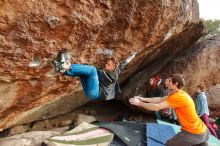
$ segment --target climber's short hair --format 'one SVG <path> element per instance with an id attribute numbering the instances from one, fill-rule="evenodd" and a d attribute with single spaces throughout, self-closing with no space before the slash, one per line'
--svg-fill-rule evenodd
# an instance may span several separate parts
<path id="1" fill-rule="evenodd" d="M 172 84 L 178 83 L 177 88 L 180 89 L 185 85 L 185 83 L 183 75 L 179 74 L 173 74 L 170 79 L 171 79 Z"/>

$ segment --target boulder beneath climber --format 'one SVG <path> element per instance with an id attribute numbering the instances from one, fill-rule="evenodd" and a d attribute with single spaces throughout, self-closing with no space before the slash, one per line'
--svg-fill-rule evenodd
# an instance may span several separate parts
<path id="1" fill-rule="evenodd" d="M 64 76 L 53 73 L 51 62 L 60 48 L 67 48 L 72 58 L 72 63 L 86 63 L 97 66 L 98 68 L 103 67 L 105 58 L 110 57 L 114 57 L 116 62 L 128 56 L 135 51 L 140 52 L 133 61 L 127 65 L 120 79 L 123 82 L 129 79 L 131 75 L 140 70 L 151 65 L 154 62 L 164 56 L 173 56 L 178 52 L 185 48 L 197 40 L 203 33 L 203 26 L 199 19 L 198 1 L 187 0 L 183 1 L 175 0 L 169 1 L 159 0 L 155 1 L 151 0 L 99 0 L 59 1 L 61 0 L 51 1 L 46 0 L 36 1 L 27 1 L 13 0 L 13 1 L 0 1 L 0 58 L 0 130 L 5 129 L 13 126 L 50 118 L 66 113 L 88 102 L 88 100 L 83 95 L 81 85 L 79 79 Z"/>

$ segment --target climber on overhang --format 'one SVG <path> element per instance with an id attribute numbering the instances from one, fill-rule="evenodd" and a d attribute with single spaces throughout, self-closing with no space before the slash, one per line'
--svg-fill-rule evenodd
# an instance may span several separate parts
<path id="1" fill-rule="evenodd" d="M 126 59 L 121 61 L 120 62 L 117 66 L 114 60 L 115 59 L 108 59 L 106 63 L 104 69 L 96 69 L 96 67 L 90 65 L 78 64 L 71 64 L 70 61 L 70 55 L 65 51 L 59 51 L 56 57 L 52 62 L 56 72 L 58 72 L 64 75 L 75 77 L 79 77 L 83 88 L 84 95 L 90 99 L 94 100 L 97 99 L 103 98 L 107 100 L 114 99 L 114 98 L 116 94 L 121 92 L 118 80 L 119 75 L 126 64 L 127 64 L 134 58 L 137 53 L 137 52 L 131 53 L 133 54 Z"/>

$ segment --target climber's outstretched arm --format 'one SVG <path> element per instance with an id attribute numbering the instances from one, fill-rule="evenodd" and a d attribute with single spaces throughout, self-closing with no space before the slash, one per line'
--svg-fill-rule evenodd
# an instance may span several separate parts
<path id="1" fill-rule="evenodd" d="M 118 76 L 121 72 L 125 66 L 126 65 L 130 62 L 131 62 L 132 59 L 136 56 L 137 52 L 134 52 L 124 60 L 121 60 L 120 62 L 117 66 L 115 70 L 116 76 Z"/>

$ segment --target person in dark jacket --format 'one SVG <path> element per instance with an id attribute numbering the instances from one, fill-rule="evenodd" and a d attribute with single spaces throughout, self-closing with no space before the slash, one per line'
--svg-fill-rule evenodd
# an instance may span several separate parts
<path id="1" fill-rule="evenodd" d="M 96 67 L 90 65 L 78 64 L 71 64 L 70 61 L 70 57 L 67 52 L 63 51 L 60 51 L 57 55 L 57 56 L 52 62 L 56 71 L 61 73 L 67 76 L 75 77 L 79 77 L 83 88 L 84 95 L 90 99 L 93 100 L 97 99 L 104 98 L 107 100 L 113 99 L 115 97 L 116 93 L 120 92 L 120 88 L 119 86 L 118 79 L 119 75 L 126 64 L 127 64 L 134 58 L 137 53 L 138 52 L 135 52 L 130 56 L 126 59 L 121 61 L 120 62 L 116 67 L 116 65 L 113 59 L 109 59 L 106 63 L 104 69 L 96 69 Z"/>
<path id="2" fill-rule="evenodd" d="M 149 80 L 149 84 L 146 89 L 145 97 L 150 98 L 156 97 L 160 97 L 161 95 L 161 89 L 159 84 L 158 86 L 158 82 L 157 78 L 154 77 L 156 76 L 152 76 Z M 161 117 L 159 111 L 155 111 L 155 113 L 156 119 L 162 120 L 161 119 Z"/>
<path id="3" fill-rule="evenodd" d="M 158 91 L 158 86 L 156 82 L 156 79 L 153 77 L 152 76 L 149 80 L 149 83 L 146 89 L 146 91 L 145 96 L 148 97 L 157 97 L 159 92 Z"/>

